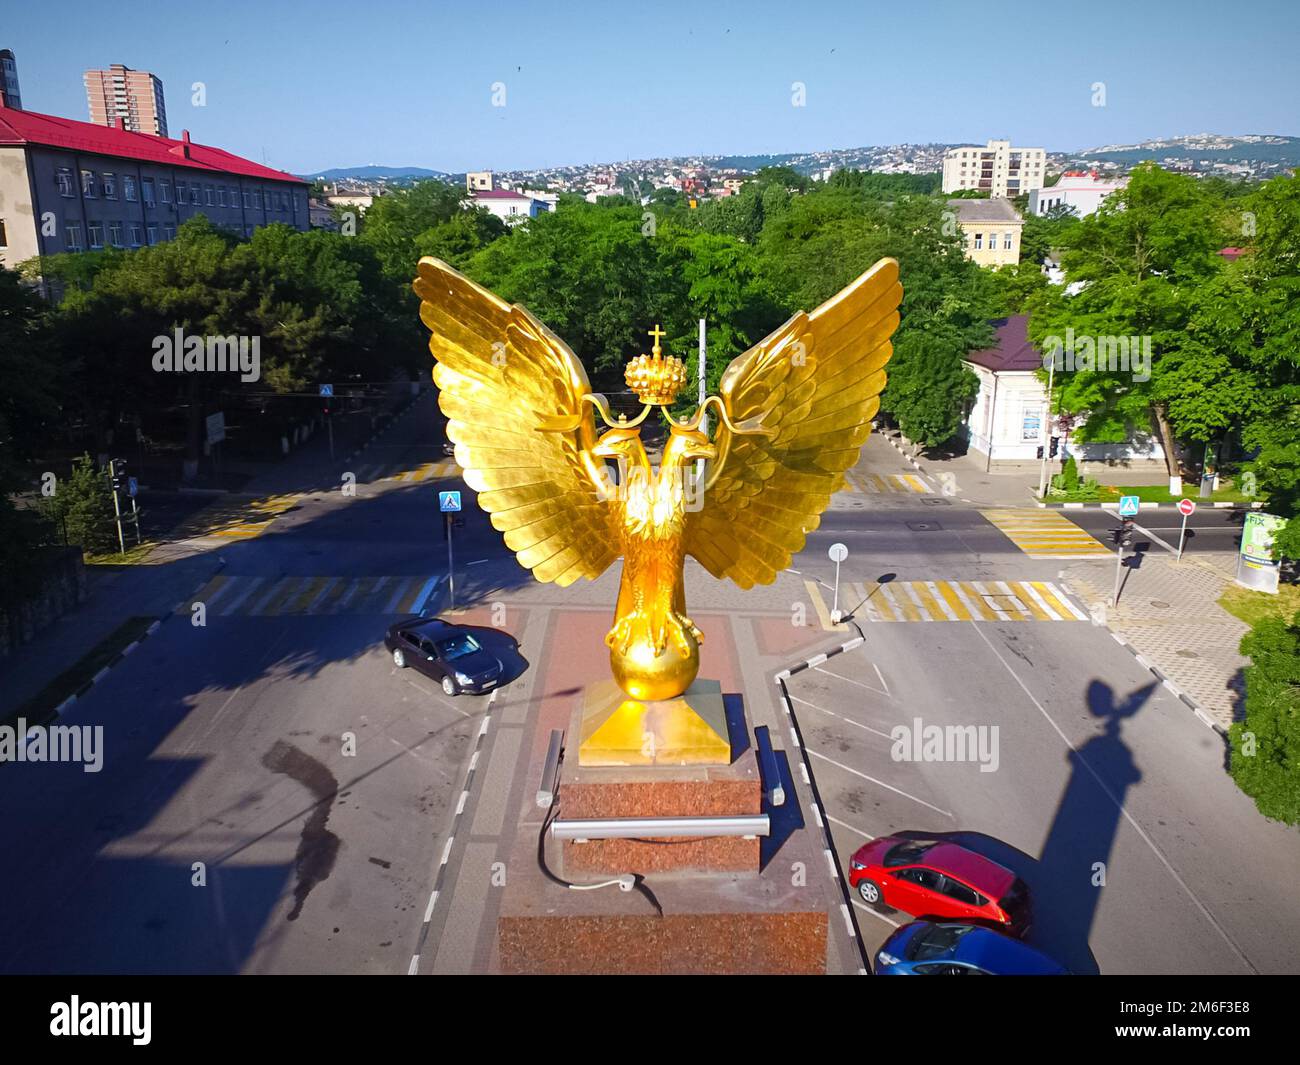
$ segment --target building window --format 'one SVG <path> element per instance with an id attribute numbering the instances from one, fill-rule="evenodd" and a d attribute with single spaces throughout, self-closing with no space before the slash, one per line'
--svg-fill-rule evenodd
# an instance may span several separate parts
<path id="1" fill-rule="evenodd" d="M 78 252 L 83 250 L 81 227 L 80 223 L 68 223 L 65 227 L 65 244 L 68 251 Z"/>
<path id="2" fill-rule="evenodd" d="M 89 245 L 91 249 L 99 249 L 103 247 L 104 227 L 102 222 L 94 221 L 88 223 L 88 231 Z"/>
<path id="3" fill-rule="evenodd" d="M 155 204 L 155 194 L 154 179 L 147 177 L 142 179 L 141 185 L 142 201 L 146 206 L 153 207 Z"/>
<path id="4" fill-rule="evenodd" d="M 207 206 L 211 206 L 215 205 L 215 194 L 213 186 L 207 185 L 205 188 L 205 198 Z"/>
<path id="5" fill-rule="evenodd" d="M 218 205 L 223 208 L 227 206 L 226 186 L 221 186 L 217 188 Z"/>
<path id="6" fill-rule="evenodd" d="M 974 248 L 980 251 L 983 247 L 983 236 L 982 232 L 976 232 L 974 239 Z"/>
<path id="7" fill-rule="evenodd" d="M 1009 250 L 1012 248 L 1013 236 L 1012 232 L 1009 231 L 1004 233 L 1004 250 Z"/>
<path id="8" fill-rule="evenodd" d="M 245 189 L 242 193 L 243 205 L 245 209 L 252 209 L 253 205 L 252 198 L 252 191 Z"/>
<path id="9" fill-rule="evenodd" d="M 4 219 L 0 219 L 0 248 L 7 248 L 7 236 Z"/>
<path id="10" fill-rule="evenodd" d="M 122 227 L 120 222 L 115 221 L 108 223 L 108 231 L 109 243 L 114 247 L 123 247 L 122 236 Z"/>
<path id="11" fill-rule="evenodd" d="M 159 196 L 161 203 L 168 204 L 172 203 L 171 196 L 171 186 L 169 181 L 159 181 Z"/>
<path id="12" fill-rule="evenodd" d="M 262 194 L 263 202 L 262 206 L 264 211 L 271 211 L 271 191 L 263 189 Z"/>
<path id="13" fill-rule="evenodd" d="M 95 183 L 95 175 L 93 171 L 89 170 L 81 170 L 82 193 L 85 198 L 95 198 L 96 194 Z"/>
<path id="14" fill-rule="evenodd" d="M 104 198 L 109 199 L 116 199 L 116 182 L 115 175 L 111 173 L 104 173 L 102 176 L 102 190 Z"/>
<path id="15" fill-rule="evenodd" d="M 177 182 L 176 189 L 176 195 L 177 203 L 183 205 L 188 204 L 188 186 L 182 182 Z"/>
<path id="16" fill-rule="evenodd" d="M 122 181 L 123 195 L 125 199 L 130 202 L 135 202 L 137 198 L 135 177 L 124 175 Z"/>
<path id="17" fill-rule="evenodd" d="M 132 223 L 129 227 L 130 239 L 132 247 L 140 247 L 143 241 L 143 233 L 141 225 L 137 223 Z"/>
<path id="18" fill-rule="evenodd" d="M 176 226 L 168 224 L 163 227 L 164 235 L 164 240 L 171 240 L 175 239 L 176 233 Z"/>

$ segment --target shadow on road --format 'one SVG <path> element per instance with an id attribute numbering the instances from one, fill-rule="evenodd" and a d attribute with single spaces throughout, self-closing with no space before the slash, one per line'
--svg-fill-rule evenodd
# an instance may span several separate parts
<path id="1" fill-rule="evenodd" d="M 1088 944 L 1105 883 L 1128 789 L 1143 779 L 1122 736 L 1122 722 L 1134 716 L 1149 699 L 1156 686 L 1154 681 L 1135 690 L 1119 702 L 1112 687 L 1095 679 L 1088 684 L 1086 700 L 1089 713 L 1103 722 L 1103 731 L 1066 755 L 1071 771 L 1038 859 L 994 837 L 975 832 L 899 832 L 894 834 L 905 838 L 946 840 L 958 844 L 1008 868 L 1028 884 L 1033 907 L 1033 926 L 1025 939 L 1079 975 L 1097 975 L 1100 970 Z"/>

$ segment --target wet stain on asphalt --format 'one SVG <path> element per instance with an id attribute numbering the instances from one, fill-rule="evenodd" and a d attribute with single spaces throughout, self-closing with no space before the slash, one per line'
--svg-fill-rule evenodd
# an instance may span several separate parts
<path id="1" fill-rule="evenodd" d="M 288 776 L 306 788 L 317 801 L 304 823 L 295 858 L 296 883 L 294 890 L 295 904 L 286 919 L 292 921 L 297 919 L 310 892 L 331 875 L 339 851 L 340 839 L 327 828 L 333 798 L 337 792 L 337 780 L 327 767 L 291 744 L 278 740 L 262 759 L 262 764 L 271 771 Z"/>

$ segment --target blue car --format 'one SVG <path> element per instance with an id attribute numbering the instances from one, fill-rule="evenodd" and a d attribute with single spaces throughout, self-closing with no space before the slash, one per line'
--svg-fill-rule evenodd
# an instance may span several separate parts
<path id="1" fill-rule="evenodd" d="M 979 925 L 915 921 L 900 928 L 883 944 L 876 956 L 875 969 L 877 975 L 1068 975 L 1068 970 L 1038 950 L 1019 940 Z"/>

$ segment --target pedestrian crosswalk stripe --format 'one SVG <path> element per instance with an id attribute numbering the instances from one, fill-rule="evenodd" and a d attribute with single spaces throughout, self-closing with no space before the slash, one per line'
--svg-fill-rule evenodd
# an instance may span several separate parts
<path id="1" fill-rule="evenodd" d="M 981 514 L 1031 558 L 1107 558 L 1111 554 L 1102 544 L 1084 530 L 1056 512 L 1047 510 L 1006 508 L 993 510 L 982 510 Z"/>
<path id="2" fill-rule="evenodd" d="M 460 472 L 460 468 L 452 458 L 436 462 L 426 462 L 413 469 L 404 470 L 389 475 L 389 479 L 407 483 L 428 480 L 439 480 L 457 477 Z"/>
<path id="3" fill-rule="evenodd" d="M 813 605 L 823 629 L 831 631 L 840 631 L 847 630 L 848 626 L 842 622 L 838 624 L 833 623 L 830 611 L 822 597 L 816 583 L 805 579 L 804 583 L 808 591 Z"/>
<path id="4" fill-rule="evenodd" d="M 192 599 L 183 603 L 178 612 L 189 613 L 194 603 L 204 602 L 213 614 L 223 616 L 313 616 L 355 614 L 408 614 L 424 603 L 439 580 L 436 576 L 373 576 L 369 577 L 311 576 L 288 576 L 277 578 L 219 575 L 212 578 Z"/>
<path id="5" fill-rule="evenodd" d="M 1004 622 L 1029 621 L 1081 621 L 1089 619 L 1055 583 L 1040 581 L 991 581 L 927 580 L 878 583 L 841 582 L 840 607 L 844 614 L 860 622 L 940 622 L 963 621 Z M 814 581 L 804 580 L 805 586 L 822 629 L 842 632 L 847 624 L 832 625 L 827 592 Z"/>
<path id="6" fill-rule="evenodd" d="M 864 494 L 890 494 L 895 493 L 934 494 L 934 490 L 920 474 L 875 474 L 851 469 L 845 473 L 848 491 Z"/>

